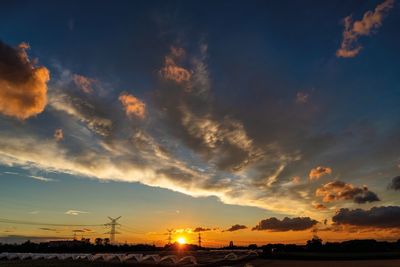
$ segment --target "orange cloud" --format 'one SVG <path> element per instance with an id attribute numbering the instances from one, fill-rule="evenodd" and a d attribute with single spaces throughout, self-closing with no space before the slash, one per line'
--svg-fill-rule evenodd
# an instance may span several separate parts
<path id="1" fill-rule="evenodd" d="M 327 175 L 332 173 L 332 169 L 328 167 L 326 167 L 318 166 L 318 167 L 311 169 L 310 173 L 309 174 L 309 178 L 312 182 L 313 181 L 320 179 L 321 176 Z"/>
<path id="2" fill-rule="evenodd" d="M 58 142 L 64 139 L 63 130 L 59 128 L 60 129 L 56 129 L 54 133 L 54 137 L 57 142 Z"/>
<path id="3" fill-rule="evenodd" d="M 165 57 L 165 61 L 164 66 L 160 71 L 160 75 L 165 79 L 167 80 L 171 80 L 179 84 L 181 84 L 189 82 L 192 76 L 192 72 L 184 68 L 177 65 L 175 61 L 175 59 L 177 59 L 181 58 L 185 56 L 185 50 L 181 48 L 171 47 L 171 54 Z"/>
<path id="4" fill-rule="evenodd" d="M 81 75 L 75 74 L 74 74 L 72 78 L 76 86 L 77 86 L 85 93 L 89 94 L 93 92 L 93 90 L 92 83 L 96 81 L 94 80 Z"/>
<path id="5" fill-rule="evenodd" d="M 122 93 L 119 97 L 119 99 L 126 113 L 126 115 L 131 116 L 135 116 L 141 119 L 145 118 L 145 104 L 140 100 L 134 96 L 126 93 Z"/>
<path id="6" fill-rule="evenodd" d="M 353 22 L 351 16 L 347 16 L 344 20 L 344 24 L 343 39 L 340 47 L 336 53 L 337 57 L 354 57 L 362 50 L 362 46 L 357 44 L 357 41 L 360 36 L 366 36 L 370 35 L 382 25 L 383 18 L 387 13 L 394 5 L 394 0 L 387 0 L 382 3 L 376 6 L 375 10 L 366 12 L 361 20 Z"/>
<path id="7" fill-rule="evenodd" d="M 326 210 L 327 208 L 326 206 L 320 203 L 313 203 L 312 205 L 315 209 L 320 210 Z"/>
<path id="8" fill-rule="evenodd" d="M 351 184 L 346 183 L 341 181 L 333 181 L 328 183 L 327 183 L 321 187 L 316 189 L 315 195 L 322 198 L 323 202 L 330 202 L 342 200 L 352 200 L 356 203 L 362 203 L 378 201 L 380 200 L 376 194 L 368 189 L 367 186 L 356 187 Z"/>
<path id="9" fill-rule="evenodd" d="M 41 66 L 37 67 L 29 58 L 26 51 L 29 47 L 25 42 L 14 48 L 0 41 L 0 113 L 23 120 L 41 113 L 44 109 L 47 103 L 47 83 L 50 78 L 49 72 L 47 68 Z"/>

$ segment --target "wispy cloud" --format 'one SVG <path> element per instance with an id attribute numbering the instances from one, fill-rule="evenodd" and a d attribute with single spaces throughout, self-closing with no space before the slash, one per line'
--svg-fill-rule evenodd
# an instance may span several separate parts
<path id="1" fill-rule="evenodd" d="M 378 28 L 382 26 L 382 22 L 387 13 L 393 8 L 394 4 L 394 0 L 385 0 L 384 2 L 376 6 L 375 11 L 368 11 L 364 14 L 362 19 L 354 22 L 351 16 L 346 17 L 343 21 L 344 23 L 343 39 L 340 47 L 335 54 L 339 57 L 349 58 L 350 57 L 354 57 L 361 51 L 362 47 L 358 42 L 359 37 L 363 36 L 367 36 L 375 33 Z"/>
<path id="2" fill-rule="evenodd" d="M 68 210 L 63 214 L 77 216 L 82 214 L 86 214 L 90 213 L 86 211 L 74 210 Z"/>
<path id="3" fill-rule="evenodd" d="M 31 175 L 29 175 L 27 176 L 37 180 L 45 182 L 47 182 L 58 181 L 52 178 L 49 178 L 41 176 Z"/>

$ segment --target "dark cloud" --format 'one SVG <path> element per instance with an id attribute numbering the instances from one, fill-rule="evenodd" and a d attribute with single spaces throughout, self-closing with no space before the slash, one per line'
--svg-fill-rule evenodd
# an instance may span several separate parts
<path id="1" fill-rule="evenodd" d="M 213 229 L 209 228 L 198 227 L 194 229 L 193 232 L 201 232 L 210 231 Z"/>
<path id="2" fill-rule="evenodd" d="M 236 224 L 234 225 L 229 228 L 223 231 L 233 232 L 234 231 L 245 229 L 247 229 L 247 226 L 243 225 Z"/>
<path id="3" fill-rule="evenodd" d="M 49 72 L 47 68 L 40 66 L 36 66 L 34 62 L 30 60 L 26 52 L 29 47 L 25 42 L 14 48 L 0 41 L 0 113 L 23 120 L 41 113 L 44 109 L 47 103 L 47 83 L 50 78 Z"/>
<path id="4" fill-rule="evenodd" d="M 395 176 L 397 177 L 394 177 L 389 185 L 389 188 L 395 190 L 400 190 L 400 176 Z"/>
<path id="5" fill-rule="evenodd" d="M 337 224 L 343 224 L 348 225 L 369 227 L 386 228 L 395 228 L 400 227 L 400 206 L 382 206 L 380 207 L 374 207 L 369 210 L 357 209 L 352 210 L 345 208 L 340 209 L 332 218 L 332 221 Z"/>
<path id="6" fill-rule="evenodd" d="M 299 231 L 309 229 L 311 228 L 319 222 L 308 217 L 299 217 L 291 218 L 285 217 L 284 219 L 280 220 L 274 217 L 272 217 L 267 219 L 260 221 L 260 223 L 256 226 L 251 229 L 254 230 L 267 230 L 280 232 L 281 231 Z"/>
<path id="7" fill-rule="evenodd" d="M 356 187 L 351 184 L 340 181 L 334 181 L 325 184 L 322 186 L 316 189 L 315 196 L 322 197 L 323 202 L 330 202 L 342 200 L 352 200 L 356 203 L 360 204 L 369 202 L 380 201 L 380 200 L 376 194 L 368 189 L 366 186 L 360 187 Z"/>

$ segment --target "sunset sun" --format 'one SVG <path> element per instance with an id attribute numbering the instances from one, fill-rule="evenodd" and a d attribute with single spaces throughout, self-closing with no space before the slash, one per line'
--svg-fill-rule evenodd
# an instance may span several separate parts
<path id="1" fill-rule="evenodd" d="M 179 237 L 177 240 L 178 243 L 182 245 L 186 244 L 187 242 L 185 237 Z"/>

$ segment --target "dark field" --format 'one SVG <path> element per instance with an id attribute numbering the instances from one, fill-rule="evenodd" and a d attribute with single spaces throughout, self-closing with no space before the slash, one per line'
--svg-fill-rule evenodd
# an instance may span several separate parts
<path id="1" fill-rule="evenodd" d="M 255 259 L 247 262 L 243 262 L 235 264 L 229 264 L 219 265 L 217 266 L 248 267 L 259 267 L 263 266 L 284 267 L 312 267 L 314 266 L 333 267 L 396 267 L 400 266 L 400 260 L 370 260 L 348 261 L 313 261 L 291 260 L 277 260 Z M 159 265 L 142 265 L 130 263 L 112 263 L 98 262 L 76 261 L 43 260 L 28 260 L 24 261 L 0 261 L 0 267 L 85 267 L 116 267 L 139 266 L 161 266 Z"/>

